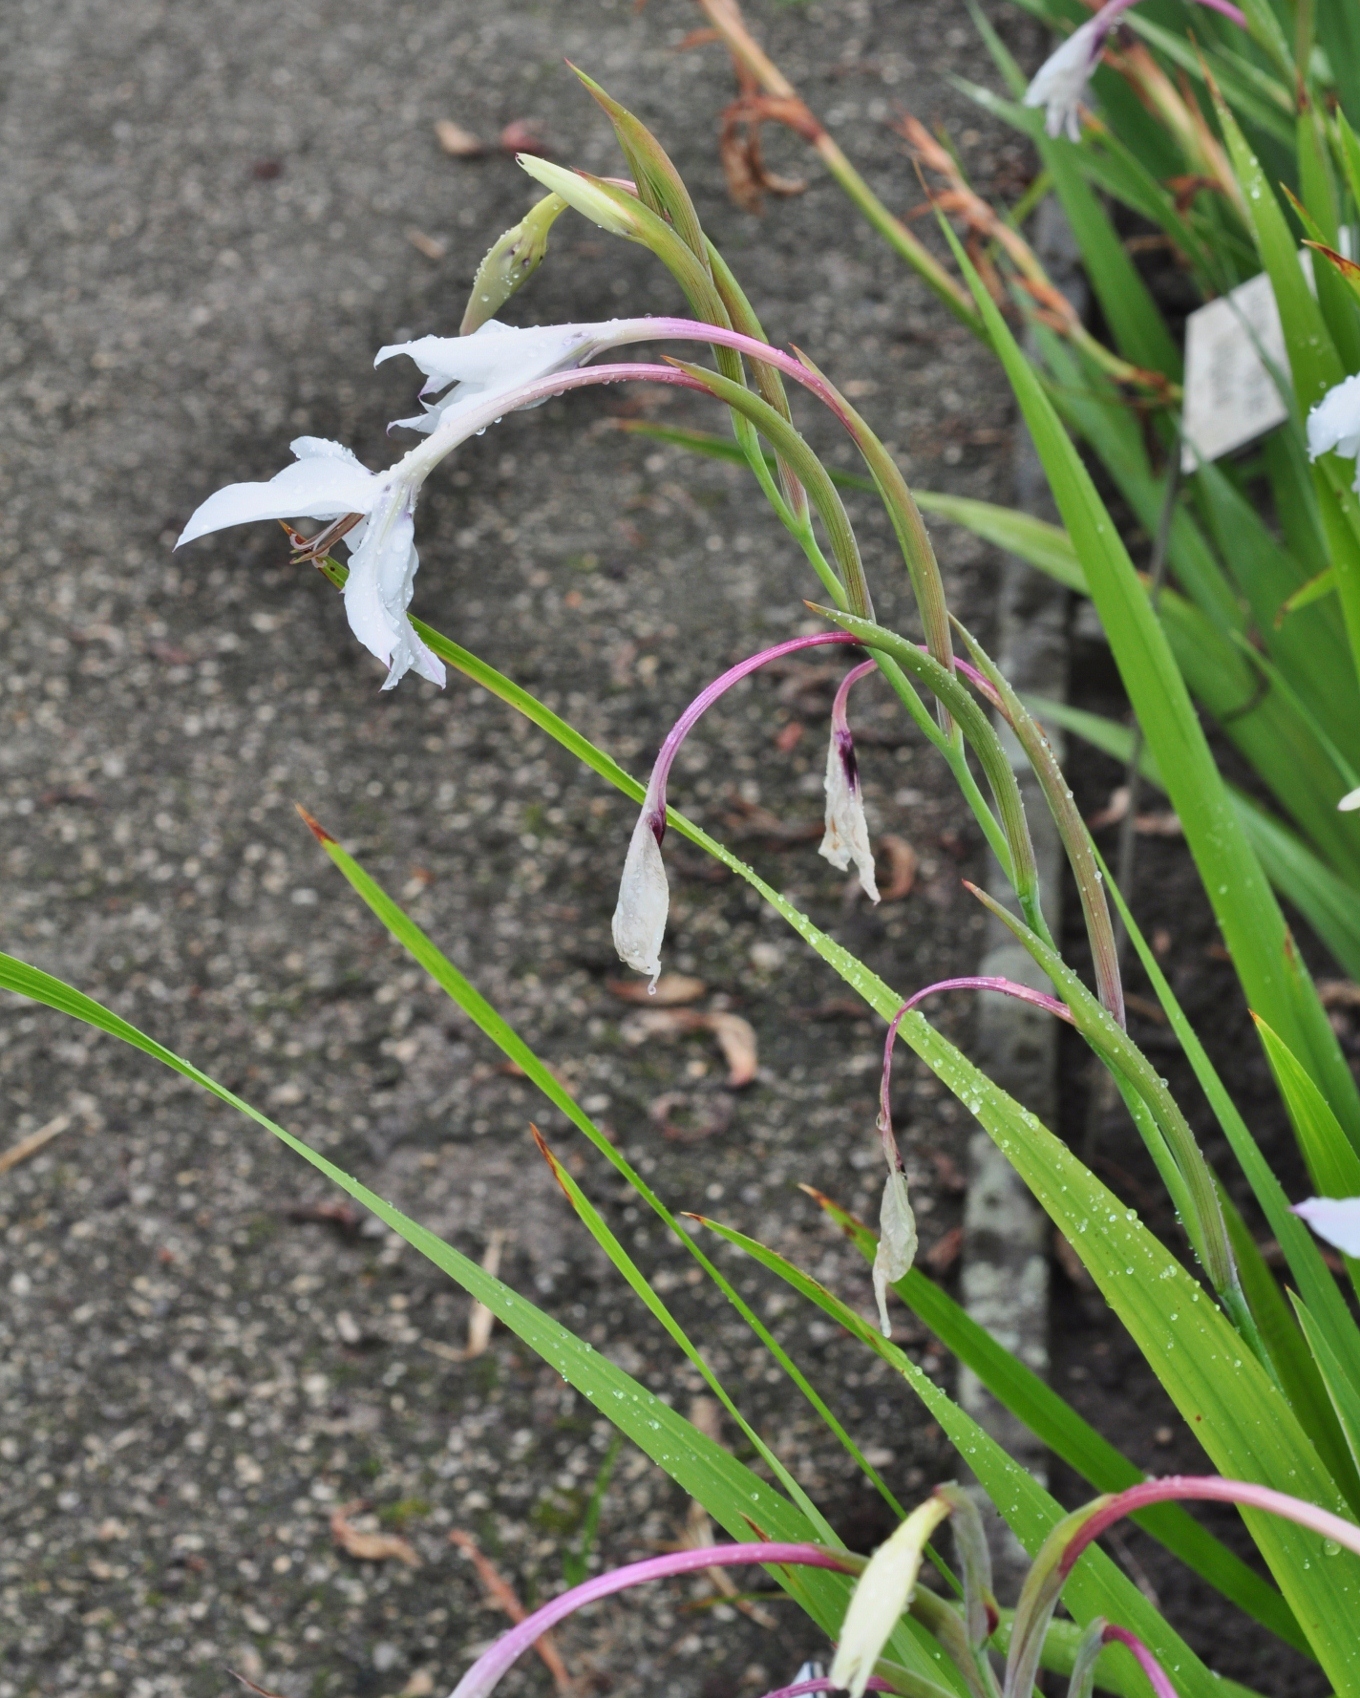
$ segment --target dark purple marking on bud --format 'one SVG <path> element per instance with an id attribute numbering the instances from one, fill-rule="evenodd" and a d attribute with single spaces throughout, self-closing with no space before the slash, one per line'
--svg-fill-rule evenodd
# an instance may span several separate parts
<path id="1" fill-rule="evenodd" d="M 859 785 L 858 764 L 853 738 L 848 729 L 837 728 L 833 733 L 848 789 L 853 794 L 858 792 Z"/>

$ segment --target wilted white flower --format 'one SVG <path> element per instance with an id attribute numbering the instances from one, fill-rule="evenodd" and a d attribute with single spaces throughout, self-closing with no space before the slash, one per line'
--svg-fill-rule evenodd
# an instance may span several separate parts
<path id="1" fill-rule="evenodd" d="M 669 903 L 668 882 L 658 840 L 655 812 L 645 803 L 630 840 L 612 924 L 613 941 L 620 958 L 631 968 L 648 976 L 653 987 L 660 972 L 660 948 L 664 937 Z"/>
<path id="2" fill-rule="evenodd" d="M 1346 458 L 1360 457 L 1360 374 L 1355 374 L 1334 387 L 1310 410 L 1307 421 L 1307 435 L 1310 458 L 1315 460 L 1325 452 L 1334 452 Z M 1360 466 L 1356 483 L 1360 486 Z"/>
<path id="3" fill-rule="evenodd" d="M 853 1698 L 862 1698 L 874 1667 L 907 1606 L 919 1571 L 924 1545 L 940 1522 L 950 1513 L 946 1502 L 933 1496 L 909 1515 L 872 1557 L 857 1582 L 847 1610 L 829 1677 L 834 1688 L 847 1690 Z"/>
<path id="4" fill-rule="evenodd" d="M 880 1235 L 872 1270 L 873 1286 L 878 1309 L 880 1328 L 885 1337 L 891 1338 L 892 1328 L 887 1308 L 887 1289 L 911 1269 L 916 1255 L 918 1239 L 914 1214 L 910 1205 L 905 1174 L 894 1162 L 886 1179 L 880 1210 Z"/>
<path id="5" fill-rule="evenodd" d="M 383 688 L 391 688 L 411 668 L 437 685 L 445 683 L 445 668 L 416 634 L 406 614 L 418 565 L 412 511 L 426 469 L 401 462 L 384 474 L 372 473 L 343 445 L 317 437 L 300 437 L 290 445 L 297 461 L 266 482 L 236 483 L 216 492 L 196 509 L 178 540 L 177 547 L 214 531 L 249 521 L 306 517 L 329 521 L 355 512 L 366 517 L 343 538 L 352 555 L 344 595 L 347 617 L 355 636 L 390 669 Z"/>
<path id="6" fill-rule="evenodd" d="M 509 327 L 492 318 L 471 335 L 454 337 L 429 336 L 379 349 L 374 365 L 403 354 L 411 358 L 428 379 L 421 392 L 425 413 L 395 422 L 392 428 L 405 427 L 425 433 L 433 431 L 453 413 L 557 371 L 578 365 L 609 343 L 613 324 L 570 324 L 533 327 Z M 433 404 L 424 399 L 454 384 L 458 387 Z"/>
<path id="7" fill-rule="evenodd" d="M 833 718 L 825 778 L 826 811 L 824 836 L 818 852 L 834 866 L 844 871 L 854 860 L 861 886 L 873 903 L 880 900 L 875 878 L 874 858 L 869 836 L 853 743 L 848 730 L 836 726 Z"/>
<path id="8" fill-rule="evenodd" d="M 1086 96 L 1088 82 L 1100 58 L 1115 15 L 1124 8 L 1129 0 L 1112 0 L 1112 3 L 1074 31 L 1047 59 L 1031 81 L 1023 97 L 1025 107 L 1046 107 L 1045 131 L 1051 138 L 1065 133 L 1072 142 L 1079 142 L 1081 137 L 1079 109 Z"/>
<path id="9" fill-rule="evenodd" d="M 1310 1198 L 1294 1206 L 1292 1211 L 1306 1221 L 1316 1234 L 1348 1256 L 1360 1258 L 1360 1197 L 1343 1199 L 1323 1198 Z"/>

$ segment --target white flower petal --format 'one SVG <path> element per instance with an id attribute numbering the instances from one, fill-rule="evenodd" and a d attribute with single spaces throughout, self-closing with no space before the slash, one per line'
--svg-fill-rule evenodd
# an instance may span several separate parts
<path id="1" fill-rule="evenodd" d="M 229 485 L 205 500 L 191 516 L 176 546 L 229 526 L 266 519 L 332 519 L 351 512 L 367 512 L 382 482 L 339 444 L 324 443 L 325 452 L 311 448 L 324 439 L 300 438 L 293 448 L 301 453 L 303 444 L 310 445 L 295 464 L 286 467 L 267 482 L 248 482 Z"/>
<path id="2" fill-rule="evenodd" d="M 880 1211 L 880 1235 L 872 1271 L 872 1277 L 881 1330 L 884 1336 L 891 1338 L 892 1328 L 887 1309 L 887 1288 L 906 1275 L 913 1264 L 918 1246 L 917 1228 L 909 1200 L 905 1174 L 895 1166 L 887 1176 Z"/>
<path id="3" fill-rule="evenodd" d="M 632 968 L 648 976 L 653 986 L 660 972 L 660 949 L 664 936 L 668 912 L 669 892 L 663 859 L 651 823 L 650 809 L 644 806 L 630 841 L 612 925 L 613 942 L 621 959 Z"/>
<path id="4" fill-rule="evenodd" d="M 1346 1199 L 1310 1198 L 1293 1207 L 1293 1212 L 1303 1218 L 1316 1234 L 1348 1256 L 1360 1258 L 1360 1197 Z"/>
<path id="5" fill-rule="evenodd" d="M 1046 107 L 1045 131 L 1051 138 L 1065 132 L 1074 143 L 1081 140 L 1079 108 L 1085 98 L 1089 79 L 1100 57 L 1110 27 L 1099 13 L 1074 31 L 1042 65 L 1027 88 L 1022 102 L 1026 107 Z"/>
<path id="6" fill-rule="evenodd" d="M 390 668 L 383 689 L 392 689 L 410 669 L 442 687 L 446 680 L 445 668 L 415 633 L 405 611 L 411 599 L 419 559 L 414 544 L 414 521 L 410 508 L 404 505 L 394 514 L 376 514 L 366 528 L 365 538 L 353 555 L 343 597 L 351 629 L 362 644 Z M 392 498 L 404 502 L 409 498 L 399 493 Z"/>
<path id="7" fill-rule="evenodd" d="M 834 866 L 844 871 L 854 859 L 862 889 L 875 904 L 880 900 L 875 877 L 874 861 L 860 787 L 857 780 L 852 785 L 838 732 L 833 728 L 830 739 L 824 785 L 826 797 L 825 833 L 818 852 Z"/>
<path id="8" fill-rule="evenodd" d="M 1360 787 L 1350 791 L 1343 796 L 1337 804 L 1338 811 L 1351 812 L 1360 809 Z"/>
<path id="9" fill-rule="evenodd" d="M 1331 389 L 1323 399 L 1310 410 L 1307 421 L 1307 436 L 1310 459 L 1316 460 L 1323 453 L 1334 452 L 1345 457 L 1360 456 L 1360 374 L 1355 374 Z"/>
<path id="10" fill-rule="evenodd" d="M 543 376 L 579 364 L 599 347 L 610 327 L 603 324 L 567 324 L 532 327 L 509 327 L 491 319 L 470 336 L 445 338 L 430 336 L 380 349 L 377 362 L 405 353 L 428 377 L 421 396 L 431 395 L 456 383 L 456 389 L 422 415 L 393 424 L 429 433 L 450 409 L 510 391 Z"/>

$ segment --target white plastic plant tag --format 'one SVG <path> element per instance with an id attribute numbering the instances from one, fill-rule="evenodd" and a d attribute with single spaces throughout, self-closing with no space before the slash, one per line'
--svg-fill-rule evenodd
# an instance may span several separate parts
<path id="1" fill-rule="evenodd" d="M 1261 353 L 1288 379 L 1289 368 L 1278 310 L 1268 275 L 1263 273 L 1189 315 L 1186 326 L 1182 473 L 1192 473 L 1199 461 L 1214 461 L 1285 421 L 1288 411 Z"/>

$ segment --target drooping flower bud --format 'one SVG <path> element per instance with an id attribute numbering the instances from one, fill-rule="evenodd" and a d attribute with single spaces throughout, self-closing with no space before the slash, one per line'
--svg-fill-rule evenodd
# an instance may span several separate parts
<path id="1" fill-rule="evenodd" d="M 526 172 L 586 217 L 608 232 L 629 238 L 636 233 L 637 223 L 598 180 L 587 174 L 565 168 L 540 157 L 520 152 L 516 161 Z"/>
<path id="2" fill-rule="evenodd" d="M 885 1337 L 892 1338 L 892 1327 L 887 1308 L 887 1288 L 905 1276 L 913 1264 L 918 1244 L 916 1224 L 909 1200 L 905 1172 L 895 1164 L 887 1175 L 880 1210 L 880 1234 L 872 1271 L 873 1286 L 878 1309 L 880 1329 Z"/>
<path id="3" fill-rule="evenodd" d="M 907 1606 L 920 1569 L 924 1546 L 936 1527 L 949 1513 L 949 1506 L 934 1495 L 910 1514 L 884 1544 L 875 1552 L 856 1585 L 847 1610 L 830 1676 L 833 1686 L 848 1691 L 852 1698 L 862 1698 L 879 1657 Z"/>
<path id="4" fill-rule="evenodd" d="M 824 836 L 818 852 L 838 869 L 845 870 L 853 859 L 861 885 L 872 902 L 880 901 L 854 746 L 845 711 L 850 688 L 861 677 L 876 669 L 876 663 L 870 660 L 852 669 L 842 682 L 833 704 L 825 781 L 826 808 Z"/>
<path id="5" fill-rule="evenodd" d="M 668 883 L 660 848 L 660 830 L 664 832 L 664 809 L 659 818 L 645 803 L 630 840 L 612 924 L 613 941 L 620 957 L 630 968 L 647 975 L 653 988 L 660 973 L 660 948 L 664 937 L 669 903 Z"/>

